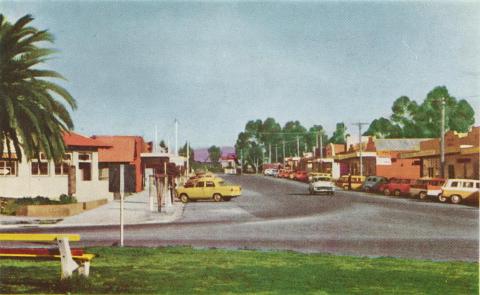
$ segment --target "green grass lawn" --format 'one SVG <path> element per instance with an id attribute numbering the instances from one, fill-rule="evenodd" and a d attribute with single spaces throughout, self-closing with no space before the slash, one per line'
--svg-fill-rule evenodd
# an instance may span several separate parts
<path id="1" fill-rule="evenodd" d="M 478 264 L 461 262 L 436 262 L 420 260 L 387 258 L 368 258 L 314 254 L 305 254 L 286 251 L 274 251 L 270 252 L 243 250 L 194 249 L 183 247 L 170 247 L 166 248 L 88 248 L 89 252 L 99 255 L 93 260 L 89 279 L 75 277 L 69 280 L 60 281 L 60 261 L 41 261 L 0 259 L 0 289 L 1 293 L 85 293 L 187 294 L 200 293 L 215 294 L 219 293 L 300 294 L 478 294 Z"/>

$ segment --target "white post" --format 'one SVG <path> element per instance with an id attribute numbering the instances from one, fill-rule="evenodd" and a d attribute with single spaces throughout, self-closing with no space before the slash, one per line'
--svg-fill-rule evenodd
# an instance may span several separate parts
<path id="1" fill-rule="evenodd" d="M 124 245 L 124 164 L 121 164 L 120 167 L 120 246 L 123 247 Z"/>
<path id="2" fill-rule="evenodd" d="M 167 167 L 167 163 L 165 161 L 164 163 L 164 169 L 165 173 L 164 182 L 164 190 L 165 206 L 167 213 L 171 206 L 172 206 L 170 193 L 168 181 Z"/>
<path id="3" fill-rule="evenodd" d="M 152 212 L 156 211 L 154 207 L 154 198 L 152 192 L 152 187 L 154 184 L 154 177 L 153 175 L 149 175 L 148 179 L 149 191 L 149 207 L 151 212 Z"/>

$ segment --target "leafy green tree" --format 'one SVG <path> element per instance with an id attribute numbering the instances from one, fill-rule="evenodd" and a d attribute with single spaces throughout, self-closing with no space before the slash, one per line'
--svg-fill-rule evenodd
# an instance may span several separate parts
<path id="1" fill-rule="evenodd" d="M 339 144 L 344 144 L 346 143 L 345 138 L 346 140 L 347 132 L 346 134 L 347 129 L 344 123 L 342 122 L 336 124 L 336 129 L 333 133 L 332 137 L 329 140 L 330 143 Z"/>
<path id="2" fill-rule="evenodd" d="M 297 155 L 297 137 L 298 137 L 300 156 L 304 150 L 305 142 L 307 133 L 307 129 L 297 120 L 295 121 L 289 121 L 285 124 L 283 128 L 284 138 L 287 144 L 286 156 L 293 156 Z"/>
<path id="3" fill-rule="evenodd" d="M 189 154 L 188 152 L 189 160 L 189 166 L 192 167 L 193 167 L 194 159 L 194 151 L 191 146 L 188 145 L 187 142 L 185 142 L 184 146 L 180 148 L 178 153 L 180 156 L 187 157 L 187 145 L 188 147 L 188 148 Z"/>
<path id="4" fill-rule="evenodd" d="M 215 164 L 218 163 L 221 156 L 221 149 L 218 147 L 214 145 L 208 149 L 208 150 L 210 161 Z"/>
<path id="5" fill-rule="evenodd" d="M 168 147 L 165 142 L 164 140 L 161 140 L 159 144 L 159 147 L 165 151 L 166 152 L 168 152 Z"/>
<path id="6" fill-rule="evenodd" d="M 47 158 L 57 160 L 61 159 L 65 151 L 65 145 L 63 139 L 63 133 L 73 129 L 73 123 L 65 103 L 72 109 L 76 109 L 76 103 L 74 99 L 66 89 L 51 81 L 53 79 L 65 79 L 59 73 L 49 70 L 39 69 L 39 65 L 45 62 L 55 51 L 49 48 L 42 48 L 37 44 L 53 43 L 53 35 L 45 30 L 39 30 L 28 24 L 34 19 L 29 15 L 25 15 L 12 24 L 6 20 L 4 16 L 0 14 L 0 154 L 4 153 L 4 146 L 10 155 L 12 145 L 19 160 L 24 154 L 28 160 L 40 157 L 38 153 L 43 152 Z"/>
<path id="7" fill-rule="evenodd" d="M 400 97 L 393 102 L 391 120 L 382 117 L 373 121 L 365 134 L 368 135 L 374 135 L 387 138 L 431 138 L 440 137 L 441 129 L 441 105 L 442 99 L 445 99 L 445 125 L 447 130 L 452 130 L 460 132 L 467 132 L 474 123 L 475 112 L 469 103 L 465 100 L 458 100 L 449 94 L 448 89 L 444 86 L 438 86 L 428 93 L 421 105 L 405 96 Z"/>
<path id="8" fill-rule="evenodd" d="M 322 125 L 314 125 L 309 129 L 306 138 L 309 151 L 314 149 L 312 148 L 317 146 L 317 136 L 318 138 L 318 144 L 320 148 L 320 137 L 322 140 L 322 142 L 324 146 L 328 143 L 328 137 Z"/>
<path id="9" fill-rule="evenodd" d="M 377 138 L 398 138 L 402 137 L 402 130 L 399 126 L 394 124 L 389 120 L 383 117 L 374 120 L 370 125 L 368 129 L 363 135 L 368 136 L 374 136 Z"/>
<path id="10" fill-rule="evenodd" d="M 415 120 L 420 129 L 418 137 L 439 137 L 441 132 L 441 101 L 443 97 L 446 103 L 445 110 L 446 116 L 445 125 L 447 130 L 452 130 L 460 132 L 467 132 L 474 123 L 474 110 L 466 100 L 457 101 L 457 99 L 449 94 L 448 89 L 444 86 L 438 86 L 428 93 L 426 98 L 420 106 L 415 118 Z"/>

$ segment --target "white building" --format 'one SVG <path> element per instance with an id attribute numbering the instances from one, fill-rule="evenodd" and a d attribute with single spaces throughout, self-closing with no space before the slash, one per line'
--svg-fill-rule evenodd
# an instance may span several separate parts
<path id="1" fill-rule="evenodd" d="M 98 148 L 108 146 L 100 141 L 71 132 L 64 135 L 64 139 L 67 150 L 62 163 L 56 163 L 49 161 L 41 154 L 40 161 L 34 160 L 29 162 L 25 161 L 19 162 L 15 154 L 9 159 L 7 154 L 0 155 L 0 196 L 14 198 L 42 196 L 56 199 L 62 194 L 67 194 L 70 192 L 76 197 L 78 201 L 87 201 L 107 198 L 112 200 L 113 194 L 108 192 L 108 180 L 99 180 Z"/>

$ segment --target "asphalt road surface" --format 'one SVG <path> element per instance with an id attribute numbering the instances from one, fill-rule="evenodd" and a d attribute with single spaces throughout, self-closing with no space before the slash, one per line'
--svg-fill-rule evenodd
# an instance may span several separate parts
<path id="1" fill-rule="evenodd" d="M 125 244 L 132 246 L 190 245 L 196 247 L 240 248 L 257 249 L 286 249 L 307 252 L 333 253 L 342 255 L 385 256 L 447 260 L 478 261 L 479 248 L 478 244 L 479 240 L 478 208 L 468 206 L 419 201 L 413 199 L 393 197 L 346 191 L 337 191 L 334 196 L 320 195 L 309 196 L 306 184 L 287 180 L 261 176 L 225 176 L 226 181 L 242 185 L 242 196 L 231 201 L 218 203 L 207 201 L 189 203 L 185 206 L 182 218 L 171 224 L 158 224 L 125 226 Z M 70 231 L 81 234 L 84 245 L 111 245 L 118 241 L 118 227 L 90 227 L 88 228 L 71 228 Z M 33 232 L 47 231 L 43 229 L 29 229 Z M 58 232 L 66 232 L 64 227 Z M 48 229 L 50 233 L 56 230 Z"/>

